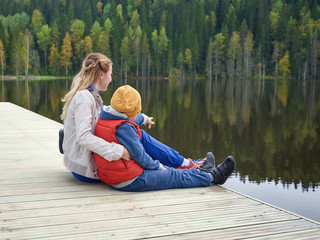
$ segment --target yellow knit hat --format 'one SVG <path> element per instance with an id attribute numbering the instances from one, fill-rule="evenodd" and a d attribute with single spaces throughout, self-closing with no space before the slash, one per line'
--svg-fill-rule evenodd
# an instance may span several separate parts
<path id="1" fill-rule="evenodd" d="M 110 105 L 116 110 L 121 113 L 123 113 L 130 117 L 134 116 L 140 113 L 142 108 L 141 105 L 141 98 L 139 92 L 130 86 L 129 85 L 125 85 L 123 86 L 118 88 L 114 93 L 110 101 Z"/>

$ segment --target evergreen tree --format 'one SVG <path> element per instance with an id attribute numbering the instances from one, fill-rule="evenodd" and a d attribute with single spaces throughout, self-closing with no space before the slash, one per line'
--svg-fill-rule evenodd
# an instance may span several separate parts
<path id="1" fill-rule="evenodd" d="M 44 22 L 44 18 L 41 12 L 37 9 L 36 8 L 33 12 L 32 16 L 31 27 L 32 30 L 35 35 L 38 34 L 38 31 L 39 33 Z"/>
<path id="2" fill-rule="evenodd" d="M 99 22 L 97 21 L 95 21 L 94 24 L 93 24 L 90 32 L 93 44 L 93 50 L 96 51 L 97 51 L 97 44 L 99 36 L 102 30 L 102 28 Z"/>
<path id="3" fill-rule="evenodd" d="M 33 73 L 46 69 L 47 61 L 47 52 L 53 43 L 57 49 L 62 49 L 63 39 L 66 33 L 70 30 L 72 42 L 72 61 L 75 68 L 89 51 L 102 52 L 113 60 L 114 68 L 120 68 L 122 57 L 121 48 L 124 38 L 128 38 L 130 51 L 127 74 L 136 75 L 148 75 L 151 68 L 154 75 L 167 74 L 176 66 L 180 68 L 188 54 L 185 50 L 190 49 L 192 56 L 192 69 L 195 73 L 214 72 L 216 77 L 224 72 L 226 65 L 228 77 L 235 77 L 242 71 L 250 75 L 253 69 L 261 76 L 262 72 L 275 73 L 279 72 L 279 59 L 283 52 L 289 51 L 290 70 L 293 76 L 306 78 L 310 76 L 314 78 L 318 75 L 318 64 L 319 26 L 320 6 L 318 0 L 308 1 L 304 0 L 294 1 L 273 0 L 247 1 L 234 0 L 168 1 L 138 1 L 134 0 L 126 1 L 105 1 L 97 0 L 91 1 L 75 0 L 49 1 L 4 1 L 5 8 L 0 8 L 0 36 L 6 56 L 5 61 L 6 71 L 11 74 L 24 72 L 28 74 L 29 67 Z M 220 57 L 220 61 L 216 61 L 216 52 L 209 43 L 210 38 L 220 34 L 224 37 L 223 43 L 228 44 L 228 49 Z M 238 33 L 241 51 L 236 54 L 229 47 L 236 37 L 233 32 Z M 31 34 L 29 47 L 25 35 L 28 30 Z M 278 50 L 273 46 L 276 41 L 279 45 Z M 39 49 L 41 54 L 42 61 L 39 60 Z M 210 49 L 213 55 L 209 57 Z M 19 43 L 21 48 L 17 50 Z M 216 45 L 217 40 L 213 38 Z"/>

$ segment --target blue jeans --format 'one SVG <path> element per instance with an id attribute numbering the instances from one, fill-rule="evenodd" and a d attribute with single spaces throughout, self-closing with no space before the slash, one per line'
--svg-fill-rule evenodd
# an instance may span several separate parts
<path id="1" fill-rule="evenodd" d="M 163 165 L 176 168 L 176 167 L 181 166 L 184 160 L 183 156 L 179 155 L 179 152 L 178 152 L 162 143 L 151 136 L 143 130 L 141 128 L 141 136 L 140 141 L 144 147 L 145 150 L 147 154 L 151 156 L 152 159 L 159 160 Z"/>
<path id="2" fill-rule="evenodd" d="M 127 186 L 120 188 L 111 187 L 118 190 L 132 192 L 137 192 L 157 190 L 184 188 L 203 187 L 211 185 L 211 180 L 209 174 L 196 169 L 182 170 L 171 168 L 167 168 L 167 170 L 144 170 L 142 174 L 133 182 Z"/>
<path id="3" fill-rule="evenodd" d="M 143 130 L 141 128 L 141 136 L 140 141 L 144 147 L 145 151 L 150 155 L 152 159 L 158 160 L 164 165 L 169 167 L 173 167 L 175 168 L 181 165 L 184 159 L 184 157 L 180 155 L 179 154 L 178 152 L 162 143 L 151 136 Z M 88 178 L 84 176 L 79 175 L 75 173 L 72 174 L 79 180 L 83 182 L 90 182 L 92 183 L 96 182 L 100 182 L 100 180 Z"/>

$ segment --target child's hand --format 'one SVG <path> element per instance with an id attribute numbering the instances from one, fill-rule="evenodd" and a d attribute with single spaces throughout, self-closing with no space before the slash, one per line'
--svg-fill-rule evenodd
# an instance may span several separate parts
<path id="1" fill-rule="evenodd" d="M 148 117 L 147 115 L 147 119 L 146 123 L 143 124 L 146 125 L 148 124 L 149 125 L 148 127 L 150 130 L 151 126 L 155 123 L 152 121 L 153 117 Z"/>
<path id="2" fill-rule="evenodd" d="M 130 161 L 131 160 L 131 156 L 127 149 L 124 147 L 123 154 L 121 158 L 124 160 Z"/>
<path id="3" fill-rule="evenodd" d="M 162 170 L 168 170 L 164 167 L 162 168 L 160 169 Z"/>

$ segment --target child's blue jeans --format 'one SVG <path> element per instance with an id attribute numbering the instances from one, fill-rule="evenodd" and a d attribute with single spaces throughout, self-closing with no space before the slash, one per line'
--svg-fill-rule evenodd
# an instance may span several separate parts
<path id="1" fill-rule="evenodd" d="M 127 186 L 120 188 L 111 187 L 118 190 L 132 192 L 136 192 L 158 190 L 171 189 L 182 188 L 203 187 L 211 185 L 211 180 L 209 174 L 196 169 L 182 170 L 171 168 L 167 168 L 167 170 L 144 170 L 142 174 L 133 182 Z"/>
<path id="2" fill-rule="evenodd" d="M 151 136 L 143 130 L 141 128 L 141 136 L 140 141 L 144 147 L 145 151 L 151 156 L 151 158 L 158 160 L 164 165 L 169 167 L 173 167 L 175 168 L 181 165 L 184 159 L 178 152 L 162 143 Z M 98 180 L 89 178 L 73 173 L 74 176 L 79 180 L 85 182 L 101 182 Z"/>

